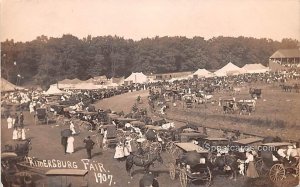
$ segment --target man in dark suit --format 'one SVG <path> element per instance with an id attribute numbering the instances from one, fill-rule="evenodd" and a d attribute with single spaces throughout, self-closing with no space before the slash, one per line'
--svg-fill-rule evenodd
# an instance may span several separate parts
<path id="1" fill-rule="evenodd" d="M 24 128 L 24 116 L 22 112 L 21 111 L 19 119 L 20 123 L 20 127 L 23 128 Z"/>
<path id="2" fill-rule="evenodd" d="M 88 136 L 83 142 L 85 143 L 85 147 L 87 151 L 88 159 L 91 159 L 92 155 L 91 157 L 91 149 L 92 151 L 93 147 L 95 144 L 90 138 L 90 136 Z"/>
<path id="3" fill-rule="evenodd" d="M 140 179 L 139 183 L 139 187 L 159 187 L 159 185 L 158 181 L 157 181 L 152 173 L 147 173 Z"/>
<path id="4" fill-rule="evenodd" d="M 68 137 L 66 137 L 62 136 L 61 139 L 61 144 L 63 145 L 64 149 L 64 153 L 66 154 L 67 145 L 67 141 Z"/>

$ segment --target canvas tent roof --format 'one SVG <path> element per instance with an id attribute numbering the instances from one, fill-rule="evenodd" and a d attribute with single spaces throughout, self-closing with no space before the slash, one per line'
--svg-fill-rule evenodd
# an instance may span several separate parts
<path id="1" fill-rule="evenodd" d="M 52 84 L 54 85 L 50 85 L 50 87 L 47 91 L 42 94 L 47 95 L 61 95 L 67 93 L 63 91 L 61 91 L 61 90 L 57 88 L 57 84 Z"/>
<path id="2" fill-rule="evenodd" d="M 247 73 L 264 73 L 270 70 L 269 69 L 269 68 L 266 67 L 261 64 L 247 64 L 243 66 L 243 68 L 246 72 Z"/>
<path id="3" fill-rule="evenodd" d="M 123 81 L 125 81 L 135 83 L 147 83 L 148 81 L 148 79 L 146 75 L 145 75 L 141 72 L 136 72 L 138 73 L 133 73 L 128 77 Z"/>
<path id="4" fill-rule="evenodd" d="M 57 82 L 60 84 L 77 84 L 82 82 L 84 82 L 76 78 L 74 79 L 65 79 L 61 81 Z"/>
<path id="5" fill-rule="evenodd" d="M 11 91 L 20 90 L 24 89 L 24 88 L 17 86 L 11 83 L 3 78 L 1 78 L 1 92 L 7 92 Z"/>
<path id="6" fill-rule="evenodd" d="M 300 49 L 281 49 L 277 50 L 270 58 L 272 59 L 273 58 L 300 58 Z"/>
<path id="7" fill-rule="evenodd" d="M 220 69 L 213 73 L 217 76 L 226 76 L 231 74 L 232 75 L 242 74 L 246 72 L 245 71 L 243 68 L 239 68 L 239 67 L 230 62 L 229 63 Z"/>
<path id="8" fill-rule="evenodd" d="M 193 74 L 193 75 L 197 75 L 199 77 L 211 77 L 212 75 L 212 73 L 205 69 L 199 69 L 194 73 Z"/>

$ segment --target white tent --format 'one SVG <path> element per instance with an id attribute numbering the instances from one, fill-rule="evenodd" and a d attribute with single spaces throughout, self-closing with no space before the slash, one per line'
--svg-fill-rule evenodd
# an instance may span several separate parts
<path id="1" fill-rule="evenodd" d="M 246 73 L 265 73 L 269 71 L 269 68 L 264 66 L 263 65 L 259 63 L 260 64 L 245 64 L 247 65 L 243 66 L 243 69 L 245 69 Z"/>
<path id="2" fill-rule="evenodd" d="M 17 86 L 9 82 L 3 78 L 1 78 L 1 92 L 6 92 L 20 90 L 24 90 L 24 88 Z"/>
<path id="3" fill-rule="evenodd" d="M 214 75 L 219 77 L 231 75 L 237 75 L 246 73 L 246 72 L 243 68 L 239 68 L 239 67 L 230 62 L 229 63 L 220 69 L 215 72 L 214 71 Z"/>
<path id="4" fill-rule="evenodd" d="M 205 69 L 198 69 L 194 74 L 193 72 L 193 76 L 196 76 L 200 78 L 201 77 L 205 77 L 205 78 L 214 76 L 212 74 L 212 73 Z"/>
<path id="5" fill-rule="evenodd" d="M 67 93 L 68 92 L 61 91 L 61 90 L 57 88 L 57 84 L 52 84 L 54 85 L 50 85 L 50 87 L 47 91 L 42 94 L 47 95 L 62 95 Z"/>
<path id="6" fill-rule="evenodd" d="M 124 84 L 126 82 L 127 84 L 134 83 L 147 83 L 148 81 L 148 79 L 146 75 L 145 75 L 141 72 L 136 72 L 138 73 L 133 73 L 128 77 L 124 80 Z"/>

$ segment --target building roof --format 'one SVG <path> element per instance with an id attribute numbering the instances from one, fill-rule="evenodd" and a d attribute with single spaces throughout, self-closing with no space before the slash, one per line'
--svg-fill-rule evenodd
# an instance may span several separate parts
<path id="1" fill-rule="evenodd" d="M 300 58 L 300 49 L 280 49 L 276 51 L 270 58 Z"/>

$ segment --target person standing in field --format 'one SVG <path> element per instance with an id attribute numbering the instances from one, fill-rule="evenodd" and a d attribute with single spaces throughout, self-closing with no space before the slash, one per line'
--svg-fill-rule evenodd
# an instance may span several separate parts
<path id="1" fill-rule="evenodd" d="M 7 119 L 8 129 L 11 129 L 13 126 L 13 118 L 11 118 L 10 114 Z"/>
<path id="2" fill-rule="evenodd" d="M 90 136 L 88 136 L 83 142 L 85 143 L 85 147 L 87 152 L 88 159 L 91 159 L 92 157 L 91 152 L 93 148 L 93 147 L 95 144 L 90 138 Z"/>
<path id="3" fill-rule="evenodd" d="M 72 154 L 74 151 L 74 138 L 75 137 L 72 136 L 68 137 L 67 142 L 67 147 L 66 152 L 70 154 Z"/>

